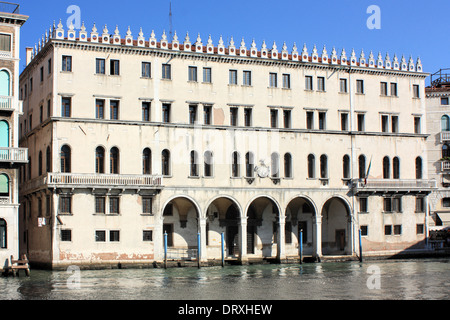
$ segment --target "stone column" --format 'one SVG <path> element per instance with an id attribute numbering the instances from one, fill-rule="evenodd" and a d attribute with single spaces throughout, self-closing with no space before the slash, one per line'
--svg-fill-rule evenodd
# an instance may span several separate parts
<path id="1" fill-rule="evenodd" d="M 277 246 L 277 261 L 281 261 L 286 259 L 285 248 L 285 216 L 280 214 L 279 217 L 278 225 Z"/>
<path id="2" fill-rule="evenodd" d="M 242 217 L 240 218 L 239 229 L 239 259 L 242 265 L 243 264 L 247 264 L 248 262 L 247 249 L 247 217 Z"/>
<path id="3" fill-rule="evenodd" d="M 199 219 L 200 240 L 200 261 L 207 261 L 206 242 L 207 237 L 206 230 L 206 225 L 207 219 L 202 217 L 202 218 Z"/>
<path id="4" fill-rule="evenodd" d="M 316 260 L 320 260 L 322 256 L 322 216 L 315 216 L 314 215 L 313 220 L 315 231 L 313 241 L 313 247 L 314 251 L 313 252 L 313 256 Z"/>
<path id="5" fill-rule="evenodd" d="M 50 228 L 54 229 L 53 230 L 52 235 L 52 249 L 51 264 L 58 264 L 60 261 L 60 230 L 58 218 L 59 204 L 59 197 L 58 193 L 54 190 L 52 190 L 51 197 L 52 201 L 51 220 L 51 224 Z M 30 240 L 27 236 L 27 242 Z M 30 227 L 28 224 L 28 228 Z M 73 202 L 73 197 L 72 200 Z"/>

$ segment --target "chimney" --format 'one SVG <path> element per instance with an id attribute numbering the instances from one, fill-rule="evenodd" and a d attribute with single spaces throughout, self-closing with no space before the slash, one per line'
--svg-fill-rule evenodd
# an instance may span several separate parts
<path id="1" fill-rule="evenodd" d="M 26 50 L 26 65 L 27 65 L 31 62 L 32 58 L 32 54 L 33 48 L 29 47 L 27 47 Z"/>

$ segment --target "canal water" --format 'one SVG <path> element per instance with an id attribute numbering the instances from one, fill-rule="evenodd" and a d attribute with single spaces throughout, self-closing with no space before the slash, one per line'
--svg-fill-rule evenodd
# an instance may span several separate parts
<path id="1" fill-rule="evenodd" d="M 382 260 L 358 262 L 339 262 L 307 263 L 300 265 L 259 265 L 198 268 L 135 269 L 86 270 L 50 271 L 32 270 L 30 278 L 21 273 L 19 277 L 0 277 L 0 300 L 261 300 L 422 300 L 450 300 L 450 258 L 442 259 Z"/>

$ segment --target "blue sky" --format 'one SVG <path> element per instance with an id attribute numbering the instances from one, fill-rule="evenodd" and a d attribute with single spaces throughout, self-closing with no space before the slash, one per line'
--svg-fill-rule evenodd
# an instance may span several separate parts
<path id="1" fill-rule="evenodd" d="M 202 0 L 192 0 L 102 1 L 70 0 L 48 1 L 24 0 L 15 2 L 21 4 L 21 13 L 31 16 L 22 29 L 21 47 L 33 46 L 50 26 L 61 19 L 64 25 L 71 14 L 66 13 L 69 5 L 76 5 L 80 8 L 82 20 L 90 32 L 94 21 L 100 31 L 106 23 L 111 34 L 117 25 L 124 36 L 129 25 L 135 37 L 142 26 L 146 39 L 153 29 L 159 40 L 164 30 L 168 33 L 170 28 L 169 11 L 169 4 L 172 3 L 172 26 L 182 41 L 187 31 L 194 42 L 199 32 L 205 44 L 209 34 L 216 45 L 221 34 L 225 42 L 232 36 L 238 46 L 243 37 L 248 48 L 254 38 L 259 49 L 264 39 L 270 48 L 275 40 L 279 49 L 285 41 L 290 51 L 295 41 L 300 50 L 305 42 L 310 51 L 315 44 L 320 51 L 325 44 L 330 53 L 333 46 L 340 53 L 343 47 L 349 54 L 354 47 L 358 57 L 362 48 L 367 56 L 372 49 L 376 57 L 380 51 L 384 59 L 386 54 L 409 57 L 413 56 L 414 62 L 420 55 L 425 72 L 433 73 L 441 68 L 450 68 L 450 38 L 447 33 L 450 28 L 450 1 L 446 0 L 340 0 L 305 1 L 301 0 L 245 0 L 228 0 L 224 1 Z M 380 8 L 381 28 L 372 30 L 367 27 L 367 21 L 371 15 L 366 12 L 369 5 L 376 5 Z M 24 61 L 25 48 L 20 55 Z"/>

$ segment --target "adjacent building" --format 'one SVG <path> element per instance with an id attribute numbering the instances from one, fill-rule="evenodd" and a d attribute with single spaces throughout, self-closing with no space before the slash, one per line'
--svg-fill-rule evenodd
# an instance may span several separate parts
<path id="1" fill-rule="evenodd" d="M 171 40 L 164 33 L 158 41 L 153 31 L 147 39 L 141 30 L 135 37 L 129 28 L 124 36 L 117 28 L 111 32 L 108 27 L 76 30 L 59 23 L 46 32 L 35 47 L 29 50 L 27 65 L 20 78 L 20 90 L 24 105 L 24 115 L 20 123 L 20 144 L 29 150 L 29 162 L 21 173 L 21 250 L 27 253 L 32 264 L 61 269 L 71 265 L 90 266 L 128 264 L 150 264 L 168 259 L 196 259 L 198 255 L 203 263 L 221 260 L 222 234 L 226 257 L 244 263 L 265 259 L 298 259 L 300 246 L 305 256 L 321 259 L 331 256 L 355 257 L 358 253 L 360 231 L 365 255 L 389 255 L 424 248 L 427 235 L 428 196 L 436 184 L 427 176 L 425 77 L 420 60 L 360 53 L 303 47 L 303 49 L 262 45 L 219 41 L 215 46 L 211 38 L 179 39 L 176 32 Z"/>
<path id="2" fill-rule="evenodd" d="M 449 108 L 450 90 L 450 73 L 448 69 L 442 69 L 430 76 L 431 85 L 426 88 L 427 108 L 427 125 L 429 136 L 427 141 L 428 147 L 428 171 L 430 177 L 437 181 L 437 190 L 430 197 L 430 218 L 429 223 L 431 231 L 440 231 L 450 227 L 450 122 L 450 112 Z M 435 232 L 433 239 L 436 239 L 436 245 L 441 246 L 444 239 Z"/>
<path id="3" fill-rule="evenodd" d="M 27 162 L 28 156 L 27 150 L 19 147 L 19 117 L 22 113 L 22 103 L 19 99 L 19 93 L 20 33 L 22 25 L 27 21 L 28 17 L 19 13 L 19 5 L 0 2 L 0 270 L 6 269 L 9 265 L 10 257 L 18 258 L 19 252 L 19 169 L 21 165 Z"/>

